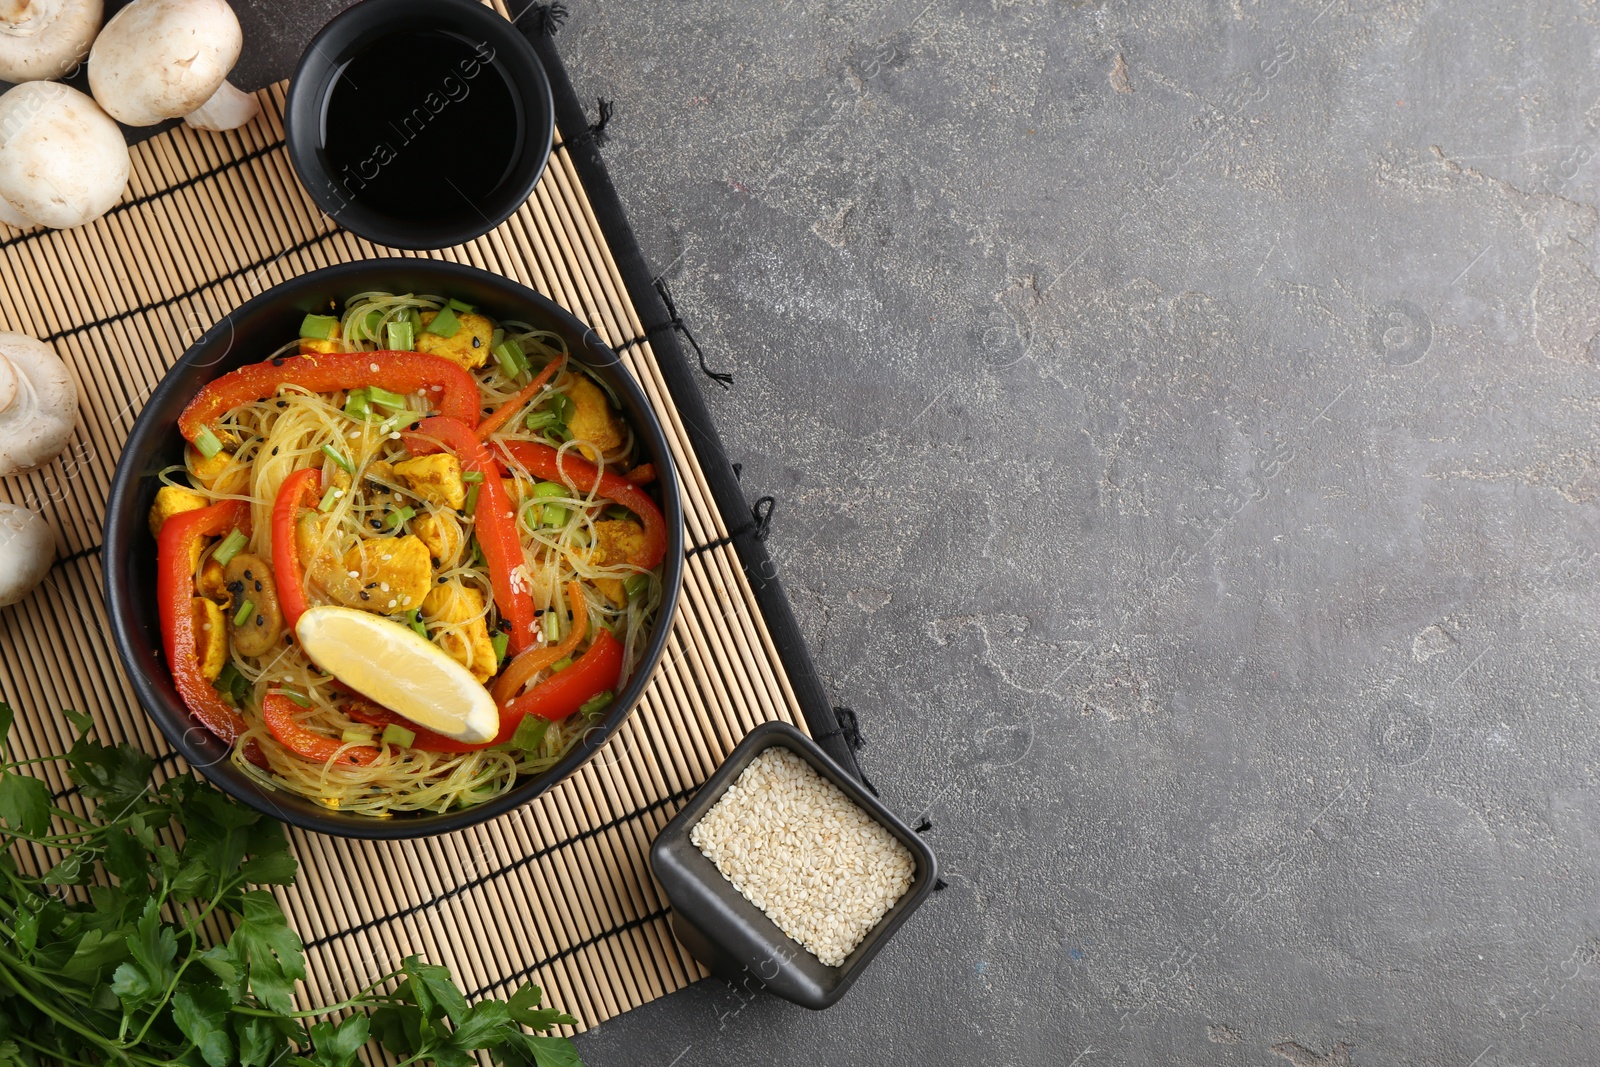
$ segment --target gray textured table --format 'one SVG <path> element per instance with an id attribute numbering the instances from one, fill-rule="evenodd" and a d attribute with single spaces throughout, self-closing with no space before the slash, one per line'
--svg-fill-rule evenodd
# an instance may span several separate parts
<path id="1" fill-rule="evenodd" d="M 606 157 L 637 232 L 713 362 L 733 368 L 737 386 L 709 397 L 748 488 L 780 499 L 770 546 L 827 682 L 863 719 L 863 767 L 899 812 L 930 817 L 948 881 L 840 1007 L 820 1016 L 709 982 L 599 1027 L 579 1042 L 591 1065 L 904 1063 L 1502 1064 L 1593 1062 L 1585 1030 L 1600 1004 L 1595 542 L 1600 494 L 1600 280 L 1596 276 L 1596 16 L 1592 5 L 1230 0 L 1144 5 L 1087 2 L 577 3 L 559 41 L 580 92 L 617 102 Z M 247 86 L 278 78 L 335 4 L 246 0 Z"/>

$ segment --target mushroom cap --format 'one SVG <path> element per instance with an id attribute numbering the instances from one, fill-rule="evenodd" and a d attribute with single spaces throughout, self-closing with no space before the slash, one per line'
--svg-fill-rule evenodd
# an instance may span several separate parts
<path id="1" fill-rule="evenodd" d="M 121 130 L 88 96 L 62 84 L 41 81 L 22 84 L 0 96 L 0 196 L 14 213 L 35 224 L 59 228 L 80 226 L 98 217 L 119 201 L 129 177 L 130 156 Z"/>
<path id="2" fill-rule="evenodd" d="M 238 19 L 226 0 L 136 0 L 106 23 L 91 50 L 89 80 L 94 97 L 111 116 L 128 125 L 145 126 L 186 115 L 205 104 L 219 88 L 239 58 L 243 37 Z"/>
<path id="3" fill-rule="evenodd" d="M 0 503 L 0 608 L 17 603 L 42 582 L 48 573 L 55 556 L 56 545 L 54 535 L 48 523 L 35 511 L 9 503 Z"/>
<path id="4" fill-rule="evenodd" d="M 68 75 L 88 53 L 103 16 L 103 0 L 0 0 L 0 79 L 15 83 L 59 78 Z"/>
<path id="5" fill-rule="evenodd" d="M 64 364 L 49 347 L 29 336 L 13 333 L 0 333 L 0 357 L 12 373 L 12 399 L 0 412 L 0 477 L 26 472 L 47 463 L 59 455 L 69 440 L 75 426 L 78 404 L 77 390 Z"/>

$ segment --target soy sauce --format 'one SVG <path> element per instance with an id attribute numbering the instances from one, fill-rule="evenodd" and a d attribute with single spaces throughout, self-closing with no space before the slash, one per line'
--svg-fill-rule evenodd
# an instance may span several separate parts
<path id="1" fill-rule="evenodd" d="M 467 214 L 505 179 L 519 152 L 522 124 L 521 108 L 508 83 L 495 64 L 493 47 L 434 30 L 400 32 L 378 40 L 340 70 L 329 96 L 323 126 L 323 149 L 335 182 L 345 197 L 387 216 L 418 221 Z"/>

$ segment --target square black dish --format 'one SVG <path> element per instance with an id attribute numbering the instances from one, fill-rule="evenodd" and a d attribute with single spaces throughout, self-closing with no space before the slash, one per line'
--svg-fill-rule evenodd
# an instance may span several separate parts
<path id="1" fill-rule="evenodd" d="M 815 742 L 787 723 L 769 722 L 754 729 L 654 841 L 650 863 L 672 906 L 672 927 L 679 941 L 712 972 L 732 982 L 766 990 L 786 1000 L 819 1011 L 839 1000 L 896 930 L 932 891 L 937 879 L 937 859 L 922 839 L 826 755 Z M 828 966 L 781 930 L 776 923 L 740 893 L 690 839 L 690 832 L 758 755 L 776 745 L 797 754 L 909 849 L 915 866 L 911 885 L 838 967 Z"/>

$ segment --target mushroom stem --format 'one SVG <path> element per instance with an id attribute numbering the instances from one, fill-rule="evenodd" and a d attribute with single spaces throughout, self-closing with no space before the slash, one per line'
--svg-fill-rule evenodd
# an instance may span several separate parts
<path id="1" fill-rule="evenodd" d="M 212 96 L 200 107 L 185 117 L 185 123 L 192 127 L 213 131 L 221 131 L 239 128 L 253 119 L 260 111 L 260 104 L 255 96 L 240 90 L 225 80 Z"/>

